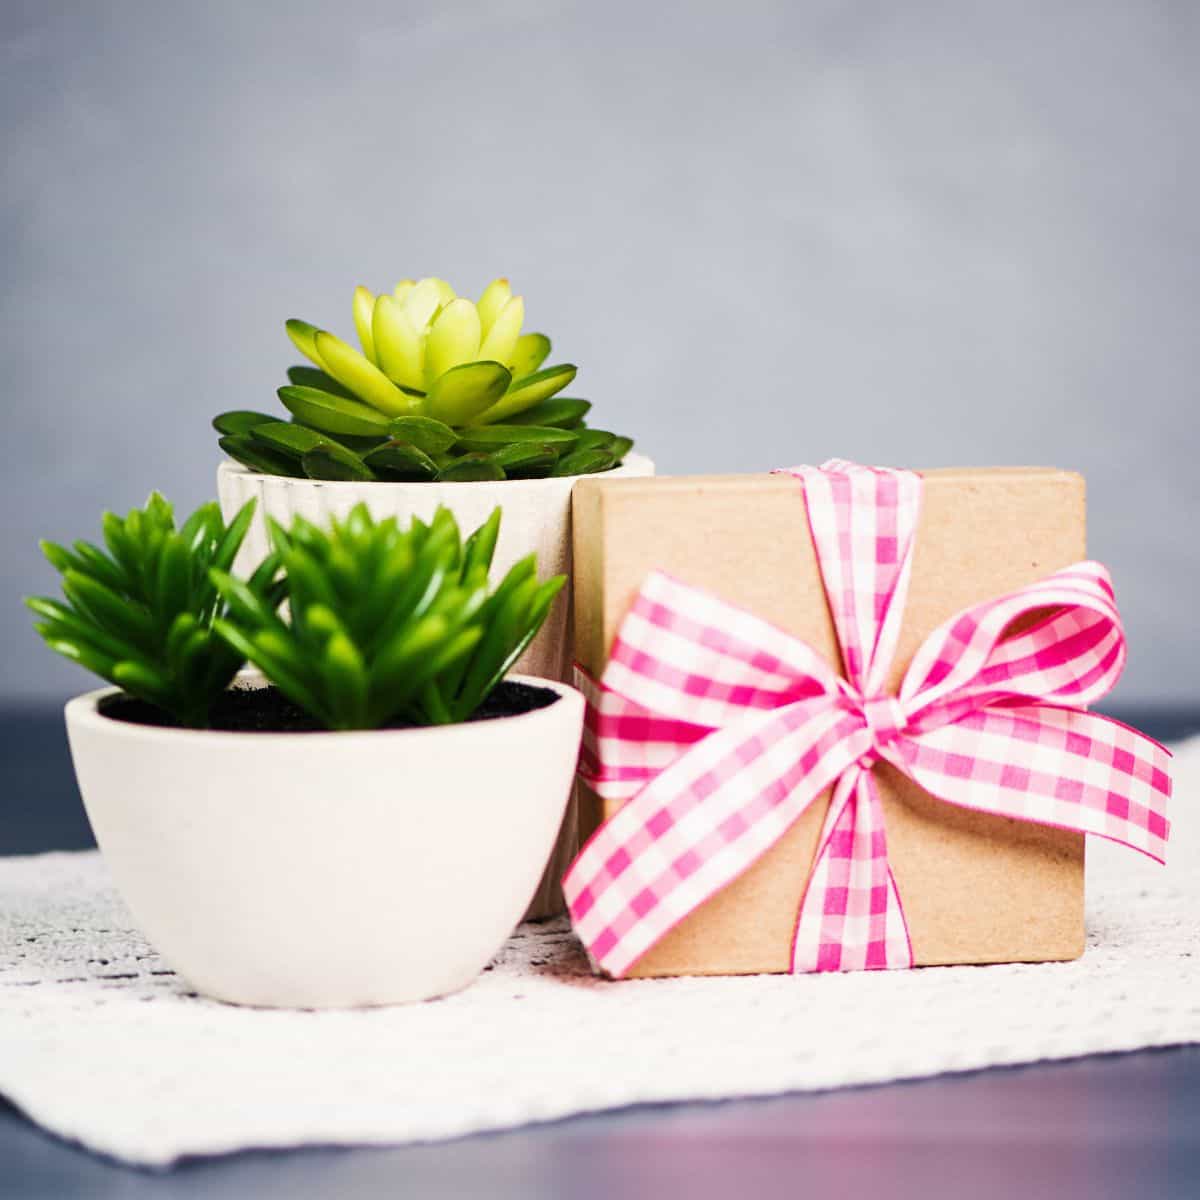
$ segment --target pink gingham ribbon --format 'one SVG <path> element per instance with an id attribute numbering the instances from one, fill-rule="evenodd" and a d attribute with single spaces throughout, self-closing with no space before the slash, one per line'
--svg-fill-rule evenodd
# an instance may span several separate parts
<path id="1" fill-rule="evenodd" d="M 918 475 L 836 461 L 787 471 L 800 481 L 845 669 L 843 679 L 805 642 L 715 597 L 657 572 L 648 577 L 620 629 L 601 682 L 578 673 L 589 700 L 580 774 L 604 798 L 624 801 L 569 867 L 563 885 L 574 926 L 598 966 L 618 978 L 687 915 L 742 873 L 778 840 L 824 790 L 834 790 L 795 929 L 791 968 L 797 972 L 909 967 L 914 961 L 900 898 L 888 863 L 886 830 L 872 766 L 886 761 L 943 801 L 986 812 L 1108 837 L 1162 861 L 1168 832 L 1169 752 L 1127 726 L 1082 710 L 1111 690 L 1125 663 L 1125 642 L 1109 576 L 1101 564 L 1083 561 L 1012 593 L 966 609 L 935 630 L 915 654 L 896 696 L 884 692 L 903 619 L 922 484 Z"/>

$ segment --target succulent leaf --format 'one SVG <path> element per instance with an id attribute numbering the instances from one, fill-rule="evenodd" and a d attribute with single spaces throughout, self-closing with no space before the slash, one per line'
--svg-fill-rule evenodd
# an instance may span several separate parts
<path id="1" fill-rule="evenodd" d="M 319 664 L 322 679 L 328 694 L 326 708 L 333 716 L 333 728 L 348 729 L 362 728 L 366 721 L 368 709 L 368 677 L 364 662 L 356 647 L 349 637 L 339 632 L 329 638 Z"/>
<path id="2" fill-rule="evenodd" d="M 281 421 L 274 421 L 255 427 L 250 434 L 252 440 L 278 452 L 298 459 L 305 453 L 331 441 L 329 435 L 317 432 L 305 426 Z"/>
<path id="3" fill-rule="evenodd" d="M 332 441 L 325 441 L 302 454 L 301 463 L 305 474 L 311 479 L 335 481 L 369 481 L 375 478 L 374 474 L 357 455 Z"/>
<path id="4" fill-rule="evenodd" d="M 225 602 L 229 616 L 240 620 L 253 622 L 262 628 L 282 629 L 282 622 L 272 606 L 245 581 L 236 578 L 213 566 L 209 571 L 210 581 L 219 592 Z"/>
<path id="5" fill-rule="evenodd" d="M 553 476 L 568 476 L 595 473 L 610 469 L 617 462 L 611 451 L 600 448 L 592 448 L 573 451 L 559 459 L 552 472 Z"/>
<path id="6" fill-rule="evenodd" d="M 537 371 L 549 355 L 551 350 L 551 341 L 546 335 L 536 332 L 521 335 L 518 339 L 509 363 L 515 379 L 520 379 Z"/>
<path id="7" fill-rule="evenodd" d="M 324 371 L 317 368 L 295 365 L 288 368 L 286 373 L 290 383 L 296 386 L 302 386 L 351 399 L 355 398 L 352 393 Z"/>
<path id="8" fill-rule="evenodd" d="M 431 480 L 436 477 L 438 469 L 432 458 L 415 445 L 398 440 L 390 440 L 364 455 L 362 461 L 378 478 L 401 480 Z"/>
<path id="9" fill-rule="evenodd" d="M 482 583 L 486 586 L 486 574 L 491 565 L 498 538 L 501 522 L 501 510 L 498 506 L 490 515 L 486 522 L 470 535 L 463 546 L 462 578 L 466 580 L 474 573 L 482 571 Z"/>
<path id="10" fill-rule="evenodd" d="M 307 426 L 329 433 L 359 436 L 387 435 L 389 423 L 388 418 L 371 406 L 306 387 L 286 386 L 278 389 L 278 394 L 285 407 Z"/>
<path id="11" fill-rule="evenodd" d="M 612 442 L 608 448 L 613 455 L 617 464 L 620 464 L 631 450 L 634 444 L 633 439 L 623 436 L 615 436 Z"/>
<path id="12" fill-rule="evenodd" d="M 137 653 L 143 653 L 154 646 L 156 638 L 156 619 L 148 603 L 132 603 L 128 598 L 108 588 L 83 572 L 69 571 L 63 576 L 62 590 L 73 611 L 80 617 L 100 630 L 127 654 L 130 646 Z"/>
<path id="13" fill-rule="evenodd" d="M 474 427 L 461 431 L 458 447 L 470 451 L 493 451 L 500 446 L 518 442 L 539 444 L 558 448 L 560 452 L 574 446 L 578 438 L 578 431 L 539 426 L 498 424 Z"/>
<path id="14" fill-rule="evenodd" d="M 573 364 L 562 364 L 539 371 L 513 382 L 505 396 L 479 420 L 485 423 L 503 421 L 548 399 L 564 388 L 576 377 L 577 369 Z"/>
<path id="15" fill-rule="evenodd" d="M 247 434 L 256 425 L 276 421 L 277 417 L 250 410 L 236 410 L 218 414 L 212 421 L 213 428 L 218 432 L 225 435 Z"/>
<path id="16" fill-rule="evenodd" d="M 280 454 L 256 442 L 248 435 L 228 435 L 218 439 L 218 445 L 228 456 L 253 472 L 270 475 L 295 476 L 300 474 L 289 457 Z"/>
<path id="17" fill-rule="evenodd" d="M 455 289 L 445 280 L 437 277 L 430 277 L 430 281 L 436 289 L 439 297 L 439 303 L 442 307 L 453 301 L 456 297 Z"/>
<path id="18" fill-rule="evenodd" d="M 454 299 L 444 306 L 433 319 L 426 342 L 424 370 L 427 391 L 443 373 L 462 364 L 475 361 L 479 356 L 481 333 L 479 315 L 473 303 L 465 299 Z"/>
<path id="19" fill-rule="evenodd" d="M 360 285 L 354 291 L 352 305 L 353 320 L 362 348 L 363 355 L 373 364 L 379 365 L 372 331 L 373 314 L 376 301 L 374 295 L 366 288 Z"/>
<path id="20" fill-rule="evenodd" d="M 205 565 L 225 570 L 230 568 L 248 531 L 255 512 L 255 505 L 244 504 L 228 525 L 223 522 L 219 505 L 202 506 L 210 510 L 203 529 L 189 543 L 192 554 L 200 554 L 197 565 Z M 258 577 L 252 579 L 248 585 L 256 595 L 265 595 L 274 577 L 273 566 L 269 555 L 258 569 Z"/>
<path id="21" fill-rule="evenodd" d="M 509 424 L 527 424 L 565 428 L 573 428 L 578 427 L 591 407 L 591 403 L 585 400 L 555 396 L 506 419 Z"/>
<path id="22" fill-rule="evenodd" d="M 157 631 L 151 624 L 149 632 L 162 636 L 169 634 L 175 615 L 186 612 L 190 585 L 190 573 L 193 560 L 189 546 L 178 534 L 167 538 L 158 559 L 156 584 L 152 594 L 152 601 L 161 615 L 165 626 Z M 126 606 L 132 613 L 137 610 L 132 606 Z"/>
<path id="23" fill-rule="evenodd" d="M 116 663 L 112 670 L 112 681 L 130 694 L 151 698 L 153 702 L 163 707 L 170 698 L 171 686 L 169 678 L 165 671 L 160 670 L 143 661 L 137 660 L 124 660 Z"/>
<path id="24" fill-rule="evenodd" d="M 361 456 L 373 449 L 387 440 L 387 432 L 385 428 L 370 436 L 339 433 L 335 436 L 330 435 L 327 430 L 318 429 L 292 414 L 291 423 L 336 441 L 348 449 Z"/>
<path id="25" fill-rule="evenodd" d="M 524 319 L 524 301 L 522 297 L 513 297 L 504 306 L 496 316 L 490 328 L 486 329 L 479 351 L 479 357 L 506 363 L 512 358 Z"/>
<path id="26" fill-rule="evenodd" d="M 106 511 L 102 516 L 102 528 L 105 544 L 113 558 L 123 567 L 129 577 L 135 577 L 137 572 L 137 561 L 134 549 L 126 534 L 125 522 L 114 513 Z M 52 544 L 44 541 L 39 544 L 49 559 L 51 549 L 59 549 Z M 52 564 L 60 571 L 67 569 L 51 559 Z"/>
<path id="27" fill-rule="evenodd" d="M 511 380 L 511 376 L 507 368 L 495 361 L 475 361 L 451 368 L 443 373 L 433 383 L 424 403 L 427 415 L 450 426 L 462 426 L 468 424 L 496 403 L 505 392 Z"/>
<path id="28" fill-rule="evenodd" d="M 81 540 L 73 542 L 73 549 L 80 564 L 80 569 L 91 574 L 95 578 L 109 588 L 119 592 L 128 586 L 129 578 L 128 572 L 118 563 L 96 547 Z"/>
<path id="29" fill-rule="evenodd" d="M 454 429 L 440 421 L 424 416 L 407 416 L 394 419 L 387 428 L 393 438 L 410 443 L 431 456 L 445 453 L 456 442 L 458 435 Z"/>
<path id="30" fill-rule="evenodd" d="M 526 445 L 512 444 L 492 453 L 490 457 L 495 464 L 503 469 L 507 479 L 527 479 L 544 478 L 551 475 L 558 457 L 554 447 L 530 444 Z"/>
<path id="31" fill-rule="evenodd" d="M 407 292 L 403 299 L 405 309 L 415 329 L 423 333 L 440 307 L 454 298 L 453 290 L 444 281 L 433 278 L 422 278 Z M 449 295 L 445 295 L 445 289 L 449 289 Z"/>
<path id="32" fill-rule="evenodd" d="M 424 389 L 424 364 L 425 348 L 422 336 L 411 320 L 404 306 L 394 297 L 383 295 L 376 299 L 372 326 L 378 364 L 389 378 L 405 388 Z"/>
<path id="33" fill-rule="evenodd" d="M 44 556 L 53 567 L 61 573 L 76 567 L 82 568 L 83 564 L 73 555 L 60 545 L 46 540 L 39 541 L 39 546 Z"/>
<path id="34" fill-rule="evenodd" d="M 463 696 L 478 699 L 477 703 L 492 690 L 515 659 L 512 653 L 522 639 L 522 632 L 530 617 L 530 606 L 538 590 L 533 564 L 527 559 L 515 564 L 504 582 L 511 583 L 500 601 L 490 607 L 488 628 L 461 685 Z M 504 583 L 495 596 L 501 596 Z"/>
<path id="35" fill-rule="evenodd" d="M 505 479 L 505 472 L 491 460 L 489 455 L 482 453 L 468 453 L 453 459 L 440 468 L 437 478 L 439 482 L 470 482 L 499 481 Z"/>
<path id="36" fill-rule="evenodd" d="M 615 439 L 615 435 L 610 432 L 593 428 L 577 429 L 577 440 L 573 450 L 578 451 L 590 449 L 610 449 Z"/>
<path id="37" fill-rule="evenodd" d="M 114 682 L 114 673 L 118 663 L 114 658 L 76 638 L 56 634 L 53 625 L 38 625 L 34 627 L 50 649 L 71 660 L 101 678 Z M 152 703 L 157 703 L 156 699 L 145 697 Z"/>
<path id="38" fill-rule="evenodd" d="M 485 289 L 476 305 L 481 323 L 481 328 L 485 336 L 491 329 L 498 315 L 512 297 L 511 287 L 507 278 L 500 277 L 493 280 Z"/>
<path id="39" fill-rule="evenodd" d="M 324 331 L 317 331 L 314 340 L 323 368 L 336 380 L 362 400 L 389 416 L 399 416 L 416 410 L 417 402 L 403 392 L 377 367 L 341 339 Z"/>
<path id="40" fill-rule="evenodd" d="M 316 344 L 316 334 L 320 332 L 318 328 L 303 320 L 292 318 L 285 321 L 285 330 L 295 346 L 320 369 L 323 365 Z"/>

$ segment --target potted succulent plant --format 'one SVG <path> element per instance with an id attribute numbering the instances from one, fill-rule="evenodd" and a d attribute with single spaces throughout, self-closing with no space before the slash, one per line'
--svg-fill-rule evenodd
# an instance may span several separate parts
<path id="1" fill-rule="evenodd" d="M 251 576 L 230 569 L 254 513 L 248 504 L 226 525 L 216 504 L 204 505 L 177 530 L 170 506 L 158 495 L 123 519 L 105 515 L 103 548 L 84 542 L 44 549 L 62 576 L 63 599 L 31 598 L 46 643 L 116 685 L 72 699 L 65 708 L 71 751 L 88 816 L 117 886 L 151 942 L 197 989 L 226 1001 L 268 1006 L 333 1007 L 405 1002 L 444 994 L 467 984 L 502 944 L 529 901 L 551 848 L 569 795 L 582 721 L 583 698 L 559 681 L 504 676 L 543 621 L 564 580 L 538 581 L 532 555 L 516 565 L 491 589 L 488 573 L 500 525 L 498 511 L 464 542 L 448 510 L 424 521 L 375 520 L 361 504 L 324 530 L 304 520 L 270 525 L 271 550 Z M 237 674 L 247 658 L 257 670 Z"/>

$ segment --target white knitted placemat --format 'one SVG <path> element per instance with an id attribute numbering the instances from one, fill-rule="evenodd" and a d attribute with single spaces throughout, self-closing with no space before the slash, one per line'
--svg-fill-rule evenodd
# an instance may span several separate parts
<path id="1" fill-rule="evenodd" d="M 432 1140 L 642 1102 L 745 1096 L 874 1082 L 1108 1051 L 1200 1041 L 1200 821 L 1192 803 L 1200 791 L 1200 738 L 1178 752 L 1171 867 L 1159 869 L 1133 853 L 1095 841 L 1089 847 L 1088 950 L 1080 962 L 1065 964 L 946 968 L 840 975 L 606 982 L 593 978 L 565 922 L 523 927 L 476 985 L 449 999 L 403 1008 L 317 1013 L 241 1009 L 197 997 L 164 965 L 133 927 L 96 852 L 0 859 L 0 1091 L 47 1129 L 105 1154 L 148 1166 L 244 1148 Z"/>

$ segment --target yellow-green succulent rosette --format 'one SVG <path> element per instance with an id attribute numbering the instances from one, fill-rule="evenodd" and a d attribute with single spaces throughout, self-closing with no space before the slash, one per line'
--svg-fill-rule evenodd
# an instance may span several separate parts
<path id="1" fill-rule="evenodd" d="M 277 391 L 290 421 L 247 409 L 223 413 L 214 419 L 224 453 L 255 472 L 319 479 L 354 480 L 464 481 L 575 475 L 604 471 L 619 465 L 633 444 L 631 439 L 585 425 L 590 402 L 560 395 L 578 372 L 573 364 L 543 366 L 551 351 L 551 340 L 542 333 L 524 331 L 524 298 L 513 294 L 507 278 L 493 279 L 476 302 L 458 295 L 444 279 L 402 280 L 390 293 L 374 294 L 362 285 L 354 290 L 352 312 L 360 350 L 331 333 L 296 318 L 285 322 L 289 338 L 312 365 L 291 367 L 288 384 Z"/>

